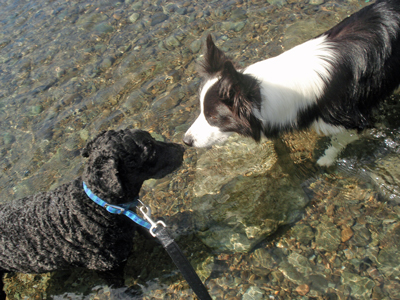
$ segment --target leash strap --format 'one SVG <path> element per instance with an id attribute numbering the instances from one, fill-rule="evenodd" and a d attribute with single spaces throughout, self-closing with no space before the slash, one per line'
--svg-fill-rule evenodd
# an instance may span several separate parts
<path id="1" fill-rule="evenodd" d="M 200 300 L 209 300 L 213 299 L 209 295 L 207 290 L 200 279 L 190 263 L 182 252 L 178 245 L 170 236 L 166 227 L 159 227 L 155 232 L 155 234 L 158 239 L 186 280 L 194 292 Z"/>
<path id="2" fill-rule="evenodd" d="M 126 216 L 139 225 L 149 230 L 150 234 L 158 239 L 186 280 L 194 292 L 200 300 L 210 300 L 212 299 L 207 290 L 190 263 L 180 249 L 177 243 L 170 236 L 164 222 L 160 221 L 154 222 L 151 218 L 151 212 L 150 208 L 140 201 L 137 196 L 135 200 L 142 204 L 140 210 L 144 217 L 143 219 L 129 209 L 132 203 L 120 205 L 112 205 L 101 199 L 97 196 L 88 188 L 83 181 L 83 187 L 85 192 L 89 198 L 99 205 L 105 208 L 110 213 L 121 215 L 121 214 Z"/>

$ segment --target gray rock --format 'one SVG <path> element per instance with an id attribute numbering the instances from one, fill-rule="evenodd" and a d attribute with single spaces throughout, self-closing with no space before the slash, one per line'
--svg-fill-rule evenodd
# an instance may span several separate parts
<path id="1" fill-rule="evenodd" d="M 107 58 L 106 58 L 101 62 L 99 66 L 101 70 L 105 70 L 109 69 L 112 65 L 114 61 L 114 59 L 115 58 L 109 57 Z"/>
<path id="2" fill-rule="evenodd" d="M 172 35 L 166 38 L 164 43 L 166 47 L 168 50 L 172 50 L 181 45 L 178 39 L 173 35 Z"/>
<path id="3" fill-rule="evenodd" d="M 128 20 L 132 23 L 134 23 L 140 18 L 140 14 L 138 13 L 133 13 L 133 14 L 129 16 Z"/>
<path id="4" fill-rule="evenodd" d="M 366 228 L 365 224 L 359 225 L 361 224 L 357 224 L 352 227 L 353 233 L 354 231 L 354 236 L 351 238 L 350 243 L 355 245 L 356 246 L 360 247 L 364 247 L 368 245 L 371 239 L 371 234 L 367 227 Z"/>
<path id="5" fill-rule="evenodd" d="M 280 167 L 274 164 L 276 159 L 270 143 L 258 144 L 253 142 L 245 143 L 241 137 L 240 143 L 233 139 L 227 144 L 223 146 L 218 146 L 202 155 L 197 163 L 197 170 L 195 180 L 195 198 L 192 205 L 197 221 L 197 225 L 200 229 L 199 236 L 206 245 L 223 251 L 246 252 L 259 242 L 276 231 L 279 226 L 292 223 L 300 217 L 304 207 L 309 202 L 303 195 L 301 188 L 292 184 L 287 176 L 283 176 Z M 221 160 L 225 162 L 222 166 L 218 164 Z"/>
<path id="6" fill-rule="evenodd" d="M 190 45 L 190 49 L 192 52 L 193 53 L 198 53 L 200 51 L 202 44 L 201 40 L 197 40 L 193 41 Z"/>
<path id="7" fill-rule="evenodd" d="M 297 271 L 295 267 L 288 262 L 284 261 L 280 263 L 278 268 L 283 274 L 287 279 L 298 285 L 305 284 L 309 284 L 309 279 L 304 276 L 304 275 Z"/>
<path id="8" fill-rule="evenodd" d="M 372 166 L 367 168 L 370 173 L 372 181 L 376 184 L 382 194 L 388 199 L 397 203 L 400 203 L 400 170 L 398 167 L 400 163 L 400 159 L 397 154 L 387 156 L 379 160 Z"/>
<path id="9" fill-rule="evenodd" d="M 298 224 L 293 227 L 292 232 L 293 236 L 301 243 L 306 245 L 315 238 L 315 235 L 312 229 L 309 225 L 303 224 Z"/>
<path id="10" fill-rule="evenodd" d="M 334 251 L 337 249 L 341 242 L 341 233 L 340 231 L 333 223 L 329 222 L 319 224 L 317 228 L 317 234 L 315 240 L 318 249 L 328 251 Z"/>
<path id="11" fill-rule="evenodd" d="M 151 26 L 154 26 L 163 22 L 168 19 L 168 16 L 166 14 L 162 13 L 158 13 L 154 15 L 153 15 L 151 19 Z"/>
<path id="12" fill-rule="evenodd" d="M 251 286 L 243 295 L 243 300 L 260 300 L 264 299 L 265 291 L 264 291 L 259 288 L 255 286 Z"/>
<path id="13" fill-rule="evenodd" d="M 309 4 L 314 5 L 320 5 L 324 3 L 326 1 L 322 0 L 310 0 L 309 3 Z"/>
<path id="14" fill-rule="evenodd" d="M 255 250 L 252 254 L 251 261 L 253 266 L 256 267 L 268 269 L 272 269 L 276 266 L 277 262 L 275 258 L 270 252 L 265 249 L 261 248 Z"/>
<path id="15" fill-rule="evenodd" d="M 231 14 L 230 19 L 231 20 L 235 22 L 237 21 L 241 21 L 247 19 L 246 11 L 244 9 L 240 8 L 233 10 Z"/>
<path id="16" fill-rule="evenodd" d="M 109 33 L 114 31 L 114 27 L 105 22 L 99 24 L 94 27 L 94 30 L 100 33 Z"/>
<path id="17" fill-rule="evenodd" d="M 304 256 L 298 253 L 294 252 L 292 252 L 288 257 L 288 262 L 296 268 L 296 270 L 305 276 L 308 276 L 313 270 L 310 261 Z"/>
<path id="18" fill-rule="evenodd" d="M 366 277 L 362 277 L 356 274 L 346 271 L 345 270 L 342 274 L 341 280 L 343 285 L 348 286 L 351 290 L 351 296 L 357 299 L 370 299 L 371 297 L 372 291 L 375 286 L 375 283 L 371 279 Z"/>
<path id="19" fill-rule="evenodd" d="M 287 4 L 287 1 L 285 0 L 267 0 L 268 3 L 272 5 L 277 5 L 275 6 L 281 7 Z"/>

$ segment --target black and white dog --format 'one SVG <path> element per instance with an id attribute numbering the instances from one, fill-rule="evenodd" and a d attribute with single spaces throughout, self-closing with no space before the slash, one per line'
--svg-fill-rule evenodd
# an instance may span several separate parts
<path id="1" fill-rule="evenodd" d="M 377 2 L 360 10 L 326 32 L 273 58 L 255 63 L 242 70 L 237 70 L 232 62 L 214 43 L 211 36 L 207 36 L 207 46 L 201 71 L 205 80 L 200 90 L 201 114 L 186 133 L 183 140 L 186 145 L 197 147 L 208 147 L 214 144 L 223 142 L 234 132 L 251 137 L 258 142 L 262 136 L 275 137 L 283 132 L 310 127 L 320 133 L 330 135 L 350 129 L 362 130 L 370 125 L 371 110 L 382 100 L 393 92 L 400 85 L 400 0 L 378 0 Z"/>

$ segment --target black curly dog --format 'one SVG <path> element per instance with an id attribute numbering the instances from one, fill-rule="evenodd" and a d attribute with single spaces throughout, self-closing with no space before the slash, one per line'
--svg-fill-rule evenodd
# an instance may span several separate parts
<path id="1" fill-rule="evenodd" d="M 160 142 L 153 139 L 150 134 L 143 130 L 127 130 L 103 132 L 86 145 L 82 155 L 88 159 L 81 177 L 54 190 L 19 199 L 0 206 L 0 274 L 12 271 L 27 273 L 40 273 L 77 267 L 82 267 L 99 271 L 107 271 L 121 267 L 127 259 L 133 246 L 133 237 L 136 225 L 130 219 L 122 215 L 111 214 L 105 209 L 88 198 L 83 189 L 83 181 L 94 194 L 108 203 L 117 205 L 132 201 L 138 194 L 143 182 L 150 178 L 161 178 L 181 166 L 184 151 L 183 147 L 177 144 Z M 1 279 L 1 292 L 3 283 Z"/>

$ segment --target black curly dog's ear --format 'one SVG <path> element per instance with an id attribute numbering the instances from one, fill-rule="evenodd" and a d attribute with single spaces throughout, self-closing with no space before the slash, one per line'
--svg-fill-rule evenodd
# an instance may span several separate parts
<path id="1" fill-rule="evenodd" d="M 91 177 L 89 181 L 93 184 L 99 189 L 106 198 L 111 199 L 115 197 L 119 198 L 123 196 L 123 190 L 121 181 L 119 177 L 117 161 L 114 157 L 107 157 L 100 155 L 94 159 L 91 168 Z"/>
<path id="2" fill-rule="evenodd" d="M 123 189 L 118 170 L 118 159 L 115 152 L 108 146 L 112 145 L 111 138 L 115 133 L 114 131 L 104 131 L 99 134 L 91 141 L 85 147 L 82 152 L 82 156 L 89 158 L 86 164 L 83 176 L 86 183 L 96 195 L 109 199 L 121 198 L 123 195 Z"/>
<path id="3" fill-rule="evenodd" d="M 105 135 L 106 131 L 103 131 L 100 133 L 93 139 L 88 143 L 82 151 L 81 155 L 86 158 L 89 157 L 92 150 L 93 146 L 99 138 Z"/>

